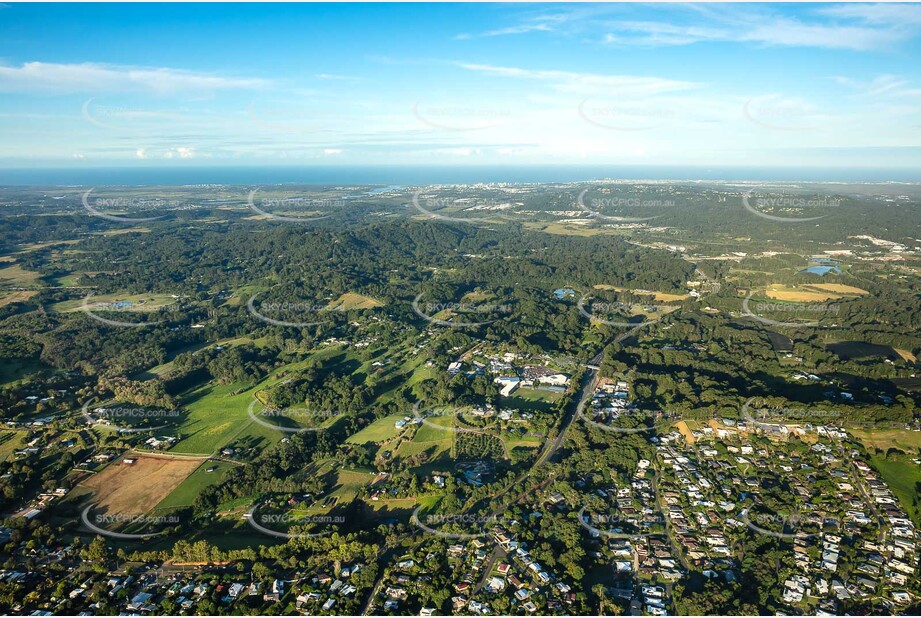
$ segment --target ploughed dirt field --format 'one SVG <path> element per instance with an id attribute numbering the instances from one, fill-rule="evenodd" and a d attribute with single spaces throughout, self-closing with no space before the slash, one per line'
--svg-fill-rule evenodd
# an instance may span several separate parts
<path id="1" fill-rule="evenodd" d="M 123 458 L 110 465 L 101 472 L 86 480 L 82 485 L 93 490 L 94 496 L 95 511 L 111 514 L 126 515 L 138 515 L 147 513 L 172 491 L 196 469 L 201 465 L 203 459 L 191 458 L 172 458 L 128 455 L 128 459 L 135 459 L 134 464 L 125 464 Z"/>

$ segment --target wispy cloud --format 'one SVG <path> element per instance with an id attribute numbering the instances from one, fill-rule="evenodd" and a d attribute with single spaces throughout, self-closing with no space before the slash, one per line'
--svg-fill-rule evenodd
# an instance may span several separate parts
<path id="1" fill-rule="evenodd" d="M 899 76 L 886 74 L 877 76 L 868 82 L 842 76 L 832 76 L 834 81 L 853 90 L 856 96 L 878 99 L 885 97 L 891 98 L 904 97 L 913 97 L 921 95 L 921 89 L 910 87 L 911 82 Z"/>
<path id="2" fill-rule="evenodd" d="M 467 63 L 458 63 L 461 68 L 490 76 L 539 81 L 545 83 L 555 90 L 574 94 L 621 93 L 627 96 L 645 96 L 693 89 L 701 85 L 694 82 L 644 76 L 614 75 L 553 70 L 540 70 Z"/>
<path id="3" fill-rule="evenodd" d="M 895 42 L 908 39 L 914 34 L 913 30 L 902 25 L 873 23 L 834 23 L 806 22 L 793 18 L 768 15 L 737 13 L 733 14 L 723 13 L 721 17 L 722 22 L 712 26 L 705 26 L 654 21 L 626 21 L 613 23 L 604 38 L 607 43 L 651 46 L 684 45 L 702 42 L 754 43 L 767 46 L 802 47 L 864 51 L 891 47 Z"/>
<path id="4" fill-rule="evenodd" d="M 531 24 L 523 24 L 496 29 L 474 34 L 466 33 L 458 34 L 455 38 L 459 40 L 464 40 L 476 38 L 523 34 L 534 32 L 550 32 L 555 29 L 551 24 L 545 23 L 535 23 Z"/>
<path id="5" fill-rule="evenodd" d="M 0 66 L 0 91 L 5 92 L 60 94 L 85 92 L 89 93 L 112 92 L 152 92 L 156 94 L 197 94 L 232 89 L 249 89 L 267 86 L 268 82 L 264 79 L 228 77 L 171 68 L 157 68 L 85 63 L 77 64 L 63 64 L 39 62 L 28 62 L 18 66 Z"/>
<path id="6" fill-rule="evenodd" d="M 629 20 L 624 16 L 631 9 L 616 5 L 604 5 L 525 16 L 518 23 L 473 35 L 463 34 L 456 37 L 460 39 L 542 32 L 564 35 L 583 34 L 612 45 L 633 46 L 671 46 L 710 42 L 718 42 L 791 47 L 805 47 L 862 51 L 888 48 L 899 42 L 915 37 L 921 32 L 921 5 L 893 4 L 865 4 L 831 5 L 795 16 L 783 15 L 763 6 L 724 5 L 720 6 L 678 5 L 671 4 L 657 19 Z"/>
<path id="7" fill-rule="evenodd" d="M 337 81 L 357 81 L 359 78 L 351 76 L 337 74 L 325 73 L 320 73 L 315 75 L 315 77 L 322 80 Z"/>
<path id="8" fill-rule="evenodd" d="M 904 3 L 880 3 L 878 4 L 842 4 L 828 6 L 818 9 L 818 13 L 839 18 L 854 19 L 873 24 L 890 25 L 908 25 L 921 26 L 921 5 Z"/>

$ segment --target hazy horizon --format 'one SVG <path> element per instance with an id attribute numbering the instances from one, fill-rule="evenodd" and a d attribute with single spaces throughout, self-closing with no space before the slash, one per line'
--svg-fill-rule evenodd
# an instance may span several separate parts
<path id="1" fill-rule="evenodd" d="M 154 167 L 0 168 L 0 185 L 15 186 L 130 185 L 189 185 L 212 184 L 237 185 L 262 184 L 357 184 L 378 185 L 401 184 L 454 184 L 507 183 L 514 184 L 569 183 L 598 180 L 743 182 L 750 181 L 921 184 L 921 169 L 799 167 L 587 165 L 508 165 L 500 166 L 396 165 L 234 166 Z"/>

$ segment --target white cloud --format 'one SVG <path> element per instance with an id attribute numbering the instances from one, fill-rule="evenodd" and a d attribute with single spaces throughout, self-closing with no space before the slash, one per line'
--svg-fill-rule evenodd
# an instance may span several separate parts
<path id="1" fill-rule="evenodd" d="M 486 31 L 478 34 L 473 34 L 465 33 L 457 35 L 455 38 L 459 40 L 467 40 L 475 38 L 501 36 L 519 34 L 523 34 L 533 32 L 550 32 L 555 29 L 549 24 L 543 23 L 535 23 L 533 24 L 524 24 Z"/>
<path id="2" fill-rule="evenodd" d="M 138 148 L 135 154 L 137 159 L 145 159 L 148 157 L 144 148 Z"/>
<path id="3" fill-rule="evenodd" d="M 229 89 L 249 89 L 266 86 L 268 81 L 254 78 L 234 78 L 170 68 L 157 68 L 87 63 L 77 64 L 66 64 L 35 62 L 27 62 L 18 67 L 0 65 L 0 92 L 46 93 L 105 92 L 132 92 L 145 91 L 159 94 L 198 93 Z"/>
<path id="4" fill-rule="evenodd" d="M 344 151 L 341 149 L 328 148 L 323 150 L 323 154 L 327 156 L 334 156 L 341 155 Z"/>
<path id="5" fill-rule="evenodd" d="M 671 5 L 662 10 L 662 18 L 640 21 L 623 18 L 633 10 L 626 5 L 595 5 L 547 15 L 525 15 L 520 23 L 487 31 L 476 35 L 462 34 L 457 39 L 541 32 L 564 36 L 593 36 L 608 44 L 628 46 L 672 46 L 708 42 L 749 43 L 776 46 L 856 50 L 885 49 L 917 35 L 921 29 L 921 4 L 860 4 L 828 5 L 791 18 L 765 5 Z"/>
<path id="6" fill-rule="evenodd" d="M 877 98 L 884 97 L 907 97 L 918 96 L 921 90 L 908 87 L 912 82 L 899 76 L 885 74 L 878 76 L 867 82 L 841 76 L 832 76 L 834 81 L 855 91 L 856 96 Z"/>
<path id="7" fill-rule="evenodd" d="M 163 154 L 164 158 L 169 159 L 177 158 L 186 159 L 194 158 L 196 154 L 194 148 L 188 147 L 176 147 L 168 150 Z"/>
<path id="8" fill-rule="evenodd" d="M 319 73 L 314 76 L 318 79 L 332 81 L 358 81 L 360 78 L 352 76 L 338 74 L 326 73 Z"/>
<path id="9" fill-rule="evenodd" d="M 905 33 L 895 32 L 890 28 L 882 28 L 866 25 L 854 25 L 806 23 L 793 19 L 773 17 L 758 19 L 746 17 L 741 19 L 730 19 L 719 27 L 688 25 L 678 25 L 664 22 L 636 21 L 617 22 L 613 27 L 614 33 L 605 34 L 604 41 L 612 44 L 661 45 L 684 45 L 701 42 L 745 42 L 776 46 L 799 47 L 814 47 L 834 49 L 865 50 L 887 47 L 897 40 L 905 38 Z"/>
<path id="10" fill-rule="evenodd" d="M 807 24 L 788 19 L 778 19 L 755 27 L 739 34 L 739 40 L 762 43 L 769 45 L 803 47 L 817 47 L 834 49 L 865 50 L 884 48 L 890 46 L 896 37 L 891 30 L 855 25 L 841 25 Z"/>
<path id="11" fill-rule="evenodd" d="M 549 82 L 553 88 L 561 92 L 586 94 L 597 93 L 617 93 L 626 96 L 647 96 L 670 92 L 684 91 L 699 87 L 697 83 L 655 77 L 585 73 L 554 70 L 536 70 L 488 65 L 461 63 L 462 68 L 492 76 Z"/>
<path id="12" fill-rule="evenodd" d="M 819 9 L 818 13 L 840 18 L 855 19 L 874 24 L 895 25 L 914 25 L 921 26 L 921 5 L 901 3 L 880 3 L 878 4 L 842 4 L 829 6 Z"/>

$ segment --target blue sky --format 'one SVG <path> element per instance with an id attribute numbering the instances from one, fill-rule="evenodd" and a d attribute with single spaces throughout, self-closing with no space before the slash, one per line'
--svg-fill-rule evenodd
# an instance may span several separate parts
<path id="1" fill-rule="evenodd" d="M 0 167 L 423 164 L 448 165 L 610 164 L 735 166 L 908 167 L 921 165 L 921 4 L 647 4 L 105 5 L 9 5 L 0 9 Z"/>

